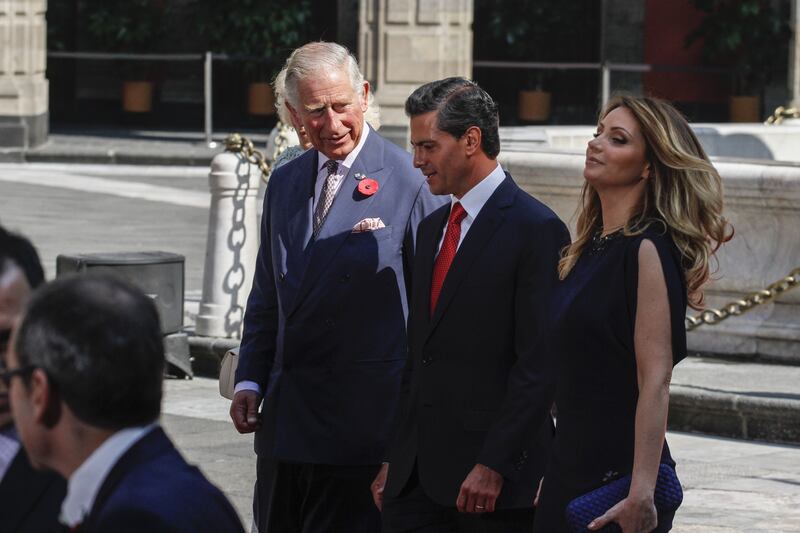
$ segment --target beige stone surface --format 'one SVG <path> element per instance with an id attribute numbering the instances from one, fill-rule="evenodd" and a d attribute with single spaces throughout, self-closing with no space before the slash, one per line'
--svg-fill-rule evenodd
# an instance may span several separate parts
<path id="1" fill-rule="evenodd" d="M 389 127 L 407 128 L 408 122 L 403 111 L 404 100 L 418 85 L 449 76 L 460 75 L 470 77 L 472 61 L 472 34 L 473 0 L 360 0 L 359 61 L 366 78 L 370 81 L 381 105 L 382 124 Z"/>
<path id="2" fill-rule="evenodd" d="M 45 78 L 46 58 L 46 24 L 45 20 L 46 2 L 39 0 L 18 0 L 9 2 L 0 2 L 0 116 L 32 116 L 44 114 L 48 109 L 48 84 Z"/>

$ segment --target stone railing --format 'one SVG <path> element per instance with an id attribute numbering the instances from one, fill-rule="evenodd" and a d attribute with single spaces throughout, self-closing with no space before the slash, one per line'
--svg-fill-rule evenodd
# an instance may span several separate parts
<path id="1" fill-rule="evenodd" d="M 716 159 L 714 163 L 723 177 L 725 189 L 726 215 L 735 227 L 735 238 L 718 252 L 719 266 L 706 290 L 708 307 L 717 307 L 750 292 L 761 289 L 800 266 L 800 164 L 744 162 Z M 777 300 L 758 307 L 744 315 L 732 318 L 716 326 L 704 325 L 689 333 L 689 350 L 695 351 L 800 364 L 800 288 L 780 296 Z M 553 151 L 501 154 L 500 161 L 523 188 L 547 204 L 574 230 L 576 208 L 582 183 L 583 153 Z"/>
<path id="2" fill-rule="evenodd" d="M 779 125 L 698 123 L 691 125 L 706 151 L 712 157 L 798 162 L 800 158 L 800 119 L 789 119 Z M 583 150 L 592 133 L 596 130 L 596 126 L 547 126 L 502 127 L 500 133 L 504 151 L 525 152 L 530 150 L 567 149 Z"/>

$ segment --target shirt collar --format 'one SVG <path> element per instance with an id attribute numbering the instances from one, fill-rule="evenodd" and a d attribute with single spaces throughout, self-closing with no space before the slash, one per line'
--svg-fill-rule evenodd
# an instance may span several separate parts
<path id="1" fill-rule="evenodd" d="M 459 199 L 451 194 L 451 206 L 457 202 L 461 204 L 470 219 L 474 220 L 482 208 L 497 188 L 505 178 L 505 173 L 498 162 L 495 169 Z"/>
<path id="2" fill-rule="evenodd" d="M 73 527 L 82 522 L 92 509 L 98 492 L 102 484 L 113 467 L 124 454 L 138 441 L 158 425 L 154 423 L 146 426 L 126 428 L 115 433 L 101 444 L 75 471 L 69 479 L 66 496 L 62 504 L 59 520 L 68 527 Z"/>
<path id="3" fill-rule="evenodd" d="M 348 169 L 352 168 L 354 162 L 365 143 L 366 139 L 369 134 L 370 128 L 366 122 L 362 122 L 362 133 L 358 143 L 354 149 L 348 154 L 344 160 L 337 160 L 340 167 L 344 167 Z M 318 173 L 320 172 L 325 164 L 330 159 L 321 152 L 319 152 L 318 163 Z"/>
<path id="4" fill-rule="evenodd" d="M 20 449 L 20 444 L 15 430 L 13 424 L 10 424 L 6 427 L 0 429 L 0 480 L 1 482 Z"/>

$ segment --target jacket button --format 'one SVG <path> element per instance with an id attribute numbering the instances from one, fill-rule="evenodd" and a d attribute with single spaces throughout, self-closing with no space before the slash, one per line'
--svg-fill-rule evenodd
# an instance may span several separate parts
<path id="1" fill-rule="evenodd" d="M 422 358 L 422 362 L 424 365 L 428 365 L 432 362 L 432 358 L 426 356 Z"/>
<path id="2" fill-rule="evenodd" d="M 331 318 L 327 318 L 324 323 L 329 328 L 334 326 L 334 320 Z"/>
<path id="3" fill-rule="evenodd" d="M 282 271 L 279 275 L 279 281 L 283 282 L 285 280 L 286 274 L 283 272 Z"/>
<path id="4" fill-rule="evenodd" d="M 342 276 L 341 277 L 340 279 L 341 283 L 347 283 L 351 277 L 351 275 L 350 274 L 346 274 Z"/>

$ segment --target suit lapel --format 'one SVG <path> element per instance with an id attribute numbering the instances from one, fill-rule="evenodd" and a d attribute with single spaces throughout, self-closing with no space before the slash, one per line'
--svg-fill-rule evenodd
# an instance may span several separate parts
<path id="1" fill-rule="evenodd" d="M 297 179 L 306 180 L 304 186 L 294 187 L 288 187 L 289 194 L 288 203 L 289 215 L 287 228 L 290 236 L 289 242 L 297 245 L 291 247 L 290 253 L 296 253 L 302 255 L 306 244 L 310 238 L 312 232 L 311 221 L 311 211 L 313 207 L 314 186 L 317 174 L 318 154 L 317 150 L 311 150 L 306 157 L 301 156 L 298 160 L 299 168 L 296 172 Z"/>
<path id="2" fill-rule="evenodd" d="M 506 172 L 506 178 L 498 187 L 487 201 L 472 224 L 466 236 L 460 246 L 454 258 L 443 284 L 436 307 L 431 318 L 428 336 L 433 332 L 456 294 L 459 286 L 469 271 L 470 267 L 475 260 L 483 251 L 487 242 L 493 236 L 504 220 L 503 210 L 512 204 L 515 193 L 518 188 Z M 427 287 L 430 292 L 430 277 Z M 431 271 L 433 266 L 431 261 Z"/>
<path id="3" fill-rule="evenodd" d="M 91 531 L 94 523 L 98 518 L 108 500 L 125 477 L 127 475 L 141 464 L 153 457 L 169 452 L 172 446 L 169 440 L 161 427 L 157 427 L 151 430 L 122 455 L 109 472 L 98 491 L 92 508 L 82 525 L 81 530 Z"/>
<path id="4" fill-rule="evenodd" d="M 344 178 L 316 240 L 310 244 L 309 255 L 297 295 L 287 315 L 294 313 L 307 295 L 320 275 L 325 270 L 345 241 L 350 237 L 353 226 L 364 218 L 369 208 L 381 193 L 380 189 L 384 188 L 393 171 L 391 167 L 383 168 L 383 141 L 374 131 L 370 131 L 369 135 L 358 156 Z M 378 182 L 379 190 L 374 195 L 366 197 L 357 191 L 358 180 L 355 175 L 363 175 Z"/>
<path id="5" fill-rule="evenodd" d="M 21 447 L 13 459 L 0 484 L 0 506 L 7 506 L 8 512 L 0 513 L 0 531 L 16 531 L 18 527 L 29 514 L 34 511 L 40 499 L 51 483 L 55 482 L 55 478 L 33 470 L 28 461 L 24 451 Z"/>

